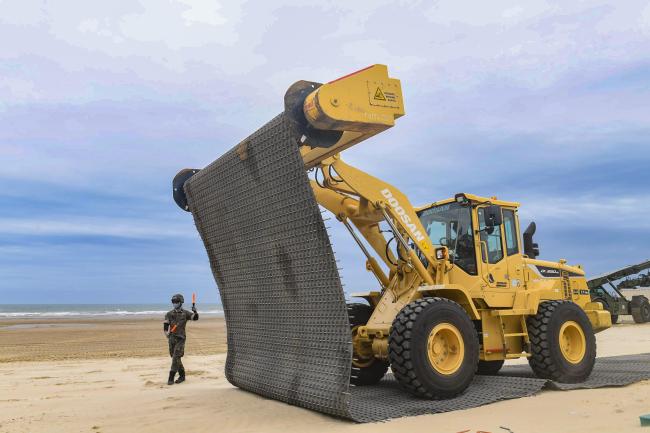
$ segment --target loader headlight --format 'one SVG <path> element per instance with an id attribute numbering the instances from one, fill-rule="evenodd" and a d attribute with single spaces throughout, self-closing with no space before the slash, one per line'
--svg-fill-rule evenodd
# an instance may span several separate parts
<path id="1" fill-rule="evenodd" d="M 443 260 L 447 258 L 448 256 L 448 251 L 447 247 L 440 247 L 442 248 L 437 248 L 435 251 L 435 255 L 437 260 Z"/>

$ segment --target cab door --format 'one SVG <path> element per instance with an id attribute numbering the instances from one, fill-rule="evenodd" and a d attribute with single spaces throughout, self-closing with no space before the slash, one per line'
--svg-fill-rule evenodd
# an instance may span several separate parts
<path id="1" fill-rule="evenodd" d="M 502 226 L 508 271 L 506 276 L 512 289 L 523 285 L 523 258 L 519 241 L 519 230 L 518 217 L 514 209 L 502 208 L 502 212 L 503 222 Z"/>
<path id="2" fill-rule="evenodd" d="M 502 226 L 494 226 L 491 230 L 486 227 L 484 207 L 477 208 L 478 226 L 478 234 L 477 238 L 479 245 L 477 249 L 479 252 L 479 261 L 481 265 L 483 279 L 487 285 L 486 290 L 501 289 L 499 290 L 508 289 L 510 286 L 508 275 L 508 262 L 506 258 L 504 244 L 502 236 Z"/>

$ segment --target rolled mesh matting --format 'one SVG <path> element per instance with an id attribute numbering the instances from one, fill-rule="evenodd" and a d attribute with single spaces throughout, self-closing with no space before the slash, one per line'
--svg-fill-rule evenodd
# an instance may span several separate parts
<path id="1" fill-rule="evenodd" d="M 279 115 L 189 180 L 184 187 L 189 205 L 209 256 L 211 267 L 219 288 L 227 325 L 228 351 L 225 376 L 235 386 L 278 400 L 342 417 L 348 417 L 348 393 L 352 351 L 346 304 L 329 238 L 302 161 L 290 122 L 283 115 Z"/>
<path id="2" fill-rule="evenodd" d="M 394 418 L 472 408 L 500 400 L 533 395 L 546 386 L 557 389 L 619 385 L 650 378 L 650 355 L 598 359 L 592 377 L 583 384 L 559 384 L 534 377 L 528 366 L 505 367 L 498 376 L 478 376 L 465 393 L 453 399 L 436 401 L 418 399 L 403 391 L 390 374 L 375 387 L 350 387 L 349 382 L 352 353 L 346 304 L 330 242 L 307 176 L 291 125 L 284 115 L 280 115 L 190 179 L 185 186 L 188 202 L 209 257 L 212 270 L 219 289 L 227 323 L 228 355 L 226 365 L 226 377 L 234 386 L 277 400 L 360 422 L 378 421 Z"/>

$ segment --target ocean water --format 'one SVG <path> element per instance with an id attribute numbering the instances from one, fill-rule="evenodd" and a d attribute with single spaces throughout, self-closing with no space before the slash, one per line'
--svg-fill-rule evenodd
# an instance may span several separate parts
<path id="1" fill-rule="evenodd" d="M 5 318 L 68 318 L 80 317 L 143 316 L 162 316 L 173 307 L 169 304 L 162 304 L 153 303 L 149 304 L 8 304 L 0 305 L 0 319 Z M 200 314 L 219 316 L 223 315 L 222 305 L 216 304 L 201 304 L 197 304 L 197 309 Z M 184 304 L 184 308 L 191 309 L 191 304 Z"/>

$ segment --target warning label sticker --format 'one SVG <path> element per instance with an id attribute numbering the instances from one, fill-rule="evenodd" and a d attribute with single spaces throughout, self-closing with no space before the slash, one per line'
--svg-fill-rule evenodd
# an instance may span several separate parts
<path id="1" fill-rule="evenodd" d="M 368 82 L 368 94 L 370 105 L 396 108 L 400 108 L 399 95 L 394 91 L 394 87 L 387 83 L 377 82 Z"/>

